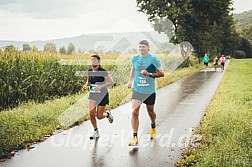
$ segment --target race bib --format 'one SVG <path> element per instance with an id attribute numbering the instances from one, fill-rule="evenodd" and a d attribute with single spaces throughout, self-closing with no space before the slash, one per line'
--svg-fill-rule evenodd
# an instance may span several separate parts
<path id="1" fill-rule="evenodd" d="M 148 82 L 148 79 L 145 77 L 139 77 L 139 83 L 137 83 L 137 86 L 144 87 L 146 87 L 150 85 Z"/>
<path id="2" fill-rule="evenodd" d="M 90 92 L 95 93 L 100 93 L 100 91 L 95 91 L 95 88 L 100 85 L 96 84 L 90 84 Z"/>

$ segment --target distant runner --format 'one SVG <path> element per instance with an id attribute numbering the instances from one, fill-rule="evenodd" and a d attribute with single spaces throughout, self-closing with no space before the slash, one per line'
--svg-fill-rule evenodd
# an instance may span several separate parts
<path id="1" fill-rule="evenodd" d="M 220 58 L 221 64 L 221 68 L 223 72 L 224 68 L 224 67 L 226 59 L 225 58 L 223 54 L 222 57 Z"/>
<path id="2" fill-rule="evenodd" d="M 214 66 L 215 70 L 216 71 L 218 64 L 218 57 L 216 56 L 213 61 L 214 62 Z"/>
<path id="3" fill-rule="evenodd" d="M 203 58 L 205 68 L 205 72 L 208 65 L 209 58 L 206 52 L 205 55 Z"/>

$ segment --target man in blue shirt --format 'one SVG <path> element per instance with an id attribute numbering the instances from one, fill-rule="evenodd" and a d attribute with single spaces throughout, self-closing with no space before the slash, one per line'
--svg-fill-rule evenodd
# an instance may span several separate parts
<path id="1" fill-rule="evenodd" d="M 205 69 L 206 72 L 206 68 L 208 65 L 209 58 L 206 52 L 205 55 L 203 58 Z"/>
<path id="2" fill-rule="evenodd" d="M 132 58 L 132 66 L 129 79 L 128 86 L 130 88 L 132 87 L 132 108 L 133 108 L 131 121 L 133 132 L 133 139 L 129 142 L 129 146 L 134 146 L 138 144 L 138 140 L 137 135 L 139 124 L 139 112 L 140 106 L 142 102 L 146 104 L 146 106 L 151 122 L 150 139 L 154 138 L 156 135 L 156 128 L 155 122 L 156 118 L 156 114 L 154 111 L 154 106 L 156 97 L 155 88 L 155 78 L 162 77 L 164 76 L 164 72 L 162 68 L 159 60 L 154 56 L 149 53 L 149 47 L 150 49 L 149 42 L 146 40 L 140 41 L 138 46 L 140 54 Z M 134 78 L 133 88 L 132 82 Z"/>

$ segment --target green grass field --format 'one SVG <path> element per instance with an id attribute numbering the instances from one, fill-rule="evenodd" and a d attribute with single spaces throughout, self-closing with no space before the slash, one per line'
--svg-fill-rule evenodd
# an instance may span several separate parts
<path id="1" fill-rule="evenodd" d="M 252 165 L 252 59 L 248 59 L 244 60 L 232 60 L 228 67 L 220 86 L 206 111 L 206 115 L 203 120 L 201 126 L 197 128 L 195 133 L 197 134 L 198 141 L 193 143 L 190 149 L 185 151 L 185 157 L 178 163 L 182 166 L 214 167 L 220 166 L 227 167 L 248 167 Z"/>

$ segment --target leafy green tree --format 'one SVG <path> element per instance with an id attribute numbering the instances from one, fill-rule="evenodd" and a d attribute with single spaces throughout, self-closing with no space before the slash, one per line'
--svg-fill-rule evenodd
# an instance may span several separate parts
<path id="1" fill-rule="evenodd" d="M 73 43 L 69 43 L 67 50 L 67 54 L 71 54 L 75 52 L 75 47 Z"/>
<path id="2" fill-rule="evenodd" d="M 159 0 L 155 1 L 151 0 L 136 0 L 139 10 L 147 15 L 149 20 L 153 26 L 156 31 L 166 33 L 173 43 L 180 43 L 184 41 L 190 42 L 193 46 L 197 56 L 200 57 L 206 52 L 221 52 L 224 45 L 226 45 L 225 41 L 221 39 L 226 38 L 231 34 L 231 27 L 233 23 L 233 18 L 230 14 L 232 2 L 232 0 L 206 0 L 202 1 L 196 0 L 186 0 L 182 1 L 174 0 Z M 171 20 L 174 25 L 170 24 L 167 19 Z"/>
<path id="3" fill-rule="evenodd" d="M 6 46 L 4 50 L 8 52 L 11 52 L 18 51 L 17 47 L 16 49 L 14 45 L 9 45 L 7 46 Z"/>
<path id="4" fill-rule="evenodd" d="M 23 44 L 23 51 L 30 51 L 32 49 L 29 44 Z"/>
<path id="5" fill-rule="evenodd" d="M 252 58 L 252 45 L 250 41 L 246 38 L 244 37 L 240 37 L 239 45 L 238 46 L 237 50 L 240 50 L 245 52 L 245 57 L 248 58 Z"/>
<path id="6" fill-rule="evenodd" d="M 59 51 L 60 54 L 66 54 L 66 52 L 67 52 L 65 47 L 64 46 L 60 48 Z"/>
<path id="7" fill-rule="evenodd" d="M 44 46 L 44 52 L 55 53 L 57 53 L 56 46 L 54 43 L 46 43 Z"/>
<path id="8" fill-rule="evenodd" d="M 246 27 L 241 28 L 240 33 L 241 31 L 242 36 L 246 38 L 251 42 L 252 42 L 252 22 L 251 24 L 246 26 Z"/>

